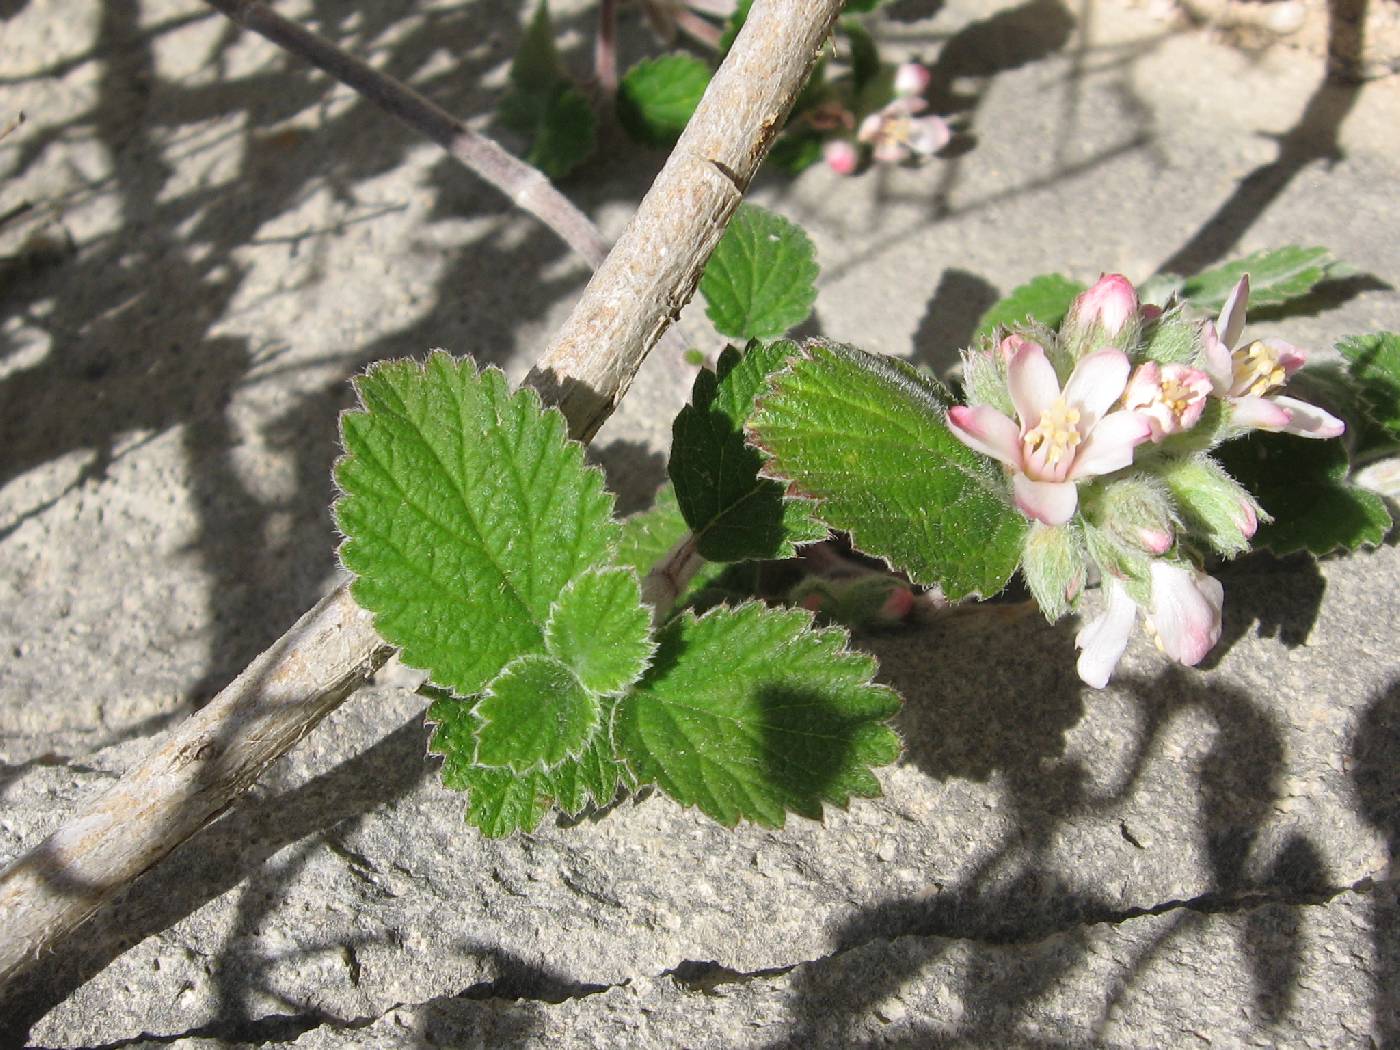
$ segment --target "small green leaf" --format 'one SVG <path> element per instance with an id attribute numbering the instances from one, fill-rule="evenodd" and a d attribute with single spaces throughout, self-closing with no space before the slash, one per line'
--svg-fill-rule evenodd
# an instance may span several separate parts
<path id="1" fill-rule="evenodd" d="M 764 472 L 789 481 L 789 495 L 818 500 L 818 516 L 831 527 L 851 532 L 857 548 L 882 557 L 920 584 L 940 584 L 950 599 L 974 592 L 989 596 L 1002 588 L 1017 567 L 1027 522 L 1010 504 L 1007 485 L 1000 467 L 958 442 L 946 425 L 947 391 L 905 364 L 842 345 L 814 342 L 803 347 L 803 355 L 771 378 L 769 391 L 761 395 L 749 428 L 751 440 L 772 457 Z"/>
<path id="2" fill-rule="evenodd" d="M 555 44 L 555 36 L 547 0 L 540 0 L 522 38 L 520 45 L 513 59 L 509 75 L 511 83 L 519 92 L 550 94 L 565 77 Z"/>
<path id="3" fill-rule="evenodd" d="M 899 708 L 895 693 L 870 682 L 875 669 L 873 658 L 844 649 L 845 631 L 811 629 L 811 614 L 750 603 L 734 609 L 719 607 L 699 619 L 685 612 L 661 630 L 656 663 L 618 707 L 615 728 L 616 745 L 640 782 L 654 782 L 680 803 L 694 806 L 727 827 L 744 818 L 769 826 L 782 826 L 787 811 L 819 819 L 823 801 L 844 806 L 852 796 L 877 796 L 881 788 L 869 768 L 893 761 L 899 754 L 899 740 L 885 723 Z"/>
<path id="4" fill-rule="evenodd" d="M 1252 544 L 1283 555 L 1305 550 L 1319 556 L 1341 550 L 1349 551 L 1382 543 L 1392 521 L 1382 498 L 1348 481 L 1348 458 L 1340 441 L 1315 439 L 1280 433 L 1255 432 L 1244 438 L 1227 443 L 1215 452 L 1227 471 L 1253 494 L 1274 522 L 1260 525 Z"/>
<path id="5" fill-rule="evenodd" d="M 490 767 L 508 767 L 518 774 L 538 768 L 548 768 L 578 754 L 597 729 L 599 717 L 598 699 L 583 687 L 569 668 L 552 657 L 529 653 L 511 662 L 487 687 L 473 711 L 478 720 L 476 762 Z"/>
<path id="6" fill-rule="evenodd" d="M 756 206 L 743 203 L 738 210 L 704 270 L 699 288 L 707 303 L 707 313 L 716 329 L 726 335 L 745 340 L 778 336 L 804 321 L 810 315 L 816 295 L 814 282 L 819 270 L 811 241 L 798 225 Z"/>
<path id="7" fill-rule="evenodd" d="M 1195 308 L 1208 312 L 1219 311 L 1242 275 L 1250 274 L 1249 309 L 1280 304 L 1304 297 L 1321 281 L 1346 271 L 1325 248 L 1290 246 L 1279 249 L 1261 251 L 1244 258 L 1190 277 L 1182 284 L 1181 295 Z"/>
<path id="8" fill-rule="evenodd" d="M 511 89 L 501 101 L 498 112 L 502 122 L 528 139 L 530 144 L 526 159 L 551 178 L 562 178 L 593 153 L 596 143 L 596 118 L 587 100 L 572 84 L 565 72 L 554 45 L 554 33 L 546 2 L 541 2 L 527 29 L 512 64 L 510 75 Z"/>
<path id="9" fill-rule="evenodd" d="M 757 476 L 764 457 L 745 443 L 743 428 L 769 375 L 799 350 L 794 343 L 782 341 L 764 346 L 754 344 L 744 355 L 730 346 L 722 353 L 716 373 L 703 371 L 696 377 L 691 404 L 683 408 L 675 420 L 669 469 L 681 511 L 696 537 L 699 554 L 712 561 L 722 562 L 793 557 L 797 544 L 825 539 L 829 530 L 812 516 L 810 503 L 783 500 L 783 485 Z"/>
<path id="10" fill-rule="evenodd" d="M 1338 344 L 1337 348 L 1347 361 L 1350 373 L 1361 386 L 1360 396 L 1374 422 L 1385 428 L 1393 437 L 1400 439 L 1400 334 L 1389 332 L 1380 332 L 1369 335 L 1351 337 Z"/>
<path id="11" fill-rule="evenodd" d="M 798 174 L 822 159 L 823 140 L 820 134 L 794 122 L 777 140 L 769 152 L 766 162 L 791 174 Z"/>
<path id="12" fill-rule="evenodd" d="M 711 77 L 710 67 L 703 61 L 691 55 L 677 53 L 639 62 L 626 73 L 619 87 L 616 104 L 619 121 L 633 139 L 647 145 L 664 148 L 674 144 L 698 105 Z"/>
<path id="13" fill-rule="evenodd" d="M 867 84 L 879 74 L 881 66 L 878 49 L 873 36 L 859 20 L 844 17 L 839 23 L 840 28 L 847 38 L 850 50 L 852 93 L 859 96 Z"/>
<path id="14" fill-rule="evenodd" d="M 424 364 L 405 360 L 379 363 L 355 383 L 363 408 L 342 416 L 343 442 L 348 454 L 336 465 L 336 479 L 343 493 L 335 507 L 336 523 L 347 538 L 339 550 L 343 564 L 356 575 L 351 594 L 374 616 L 375 628 L 385 640 L 400 647 L 405 664 L 428 670 L 433 681 L 464 697 L 476 694 L 516 656 L 544 650 L 543 628 L 562 589 L 580 573 L 609 561 L 618 533 L 601 471 L 585 465 L 582 446 L 567 439 L 565 420 L 557 410 L 544 410 L 533 390 L 510 393 L 503 374 L 493 368 L 478 373 L 474 364 L 438 351 Z"/>
<path id="15" fill-rule="evenodd" d="M 555 801 L 568 815 L 576 815 L 591 801 L 603 806 L 614 800 L 624 769 L 614 757 L 608 731 L 601 729 L 577 758 L 565 758 L 556 768 L 518 774 L 507 768 L 481 766 L 472 761 L 477 724 L 471 702 L 452 698 L 437 700 L 428 711 L 427 720 L 436 724 L 428 751 L 443 756 L 440 778 L 447 788 L 469 792 L 466 820 L 489 837 L 502 837 L 518 831 L 532 831 Z M 611 723 L 613 701 L 604 700 L 603 725 Z"/>
<path id="16" fill-rule="evenodd" d="M 593 693 L 616 693 L 641 676 L 654 647 L 650 636 L 650 612 L 642 603 L 637 573 L 625 567 L 585 572 L 563 589 L 545 628 L 545 645 L 551 654 L 573 670 L 582 686 Z"/>
<path id="17" fill-rule="evenodd" d="M 1016 288 L 1007 296 L 988 309 L 979 321 L 975 335 L 977 339 L 992 335 L 999 325 L 1010 326 L 1022 324 L 1028 319 L 1053 329 L 1061 323 L 1075 297 L 1085 290 L 1085 286 L 1058 274 L 1047 274 L 1039 276 Z"/>

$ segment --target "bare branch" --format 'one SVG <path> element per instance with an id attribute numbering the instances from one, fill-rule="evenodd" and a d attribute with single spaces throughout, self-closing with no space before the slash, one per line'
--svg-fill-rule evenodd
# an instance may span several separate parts
<path id="1" fill-rule="evenodd" d="M 586 216 L 562 195 L 539 170 L 515 157 L 490 138 L 472 131 L 461 121 L 403 83 L 375 69 L 321 37 L 279 15 L 257 0 L 206 0 L 232 20 L 325 71 L 412 128 L 425 135 L 524 210 L 538 218 L 595 268 L 604 260 L 609 248 L 607 241 Z"/>
<path id="2" fill-rule="evenodd" d="M 260 774 L 375 671 L 391 652 L 342 585 L 314 608 L 206 707 L 185 722 L 96 801 L 82 805 L 62 828 L 0 873 L 0 988 L 37 956 L 52 950 L 98 907 L 229 806 Z M 644 356 L 693 292 L 701 269 L 799 91 L 843 0 L 759 0 L 676 149 L 623 237 L 596 275 L 534 375 L 538 385 L 563 395 L 559 403 L 575 435 L 591 436 L 621 400 Z M 259 4 L 211 0 L 251 26 L 288 27 Z M 299 53 L 313 45 L 292 25 Z M 497 173 L 508 186 L 516 160 Z M 444 114 L 454 137 L 466 130 Z M 366 68 L 353 62 L 346 77 Z"/>

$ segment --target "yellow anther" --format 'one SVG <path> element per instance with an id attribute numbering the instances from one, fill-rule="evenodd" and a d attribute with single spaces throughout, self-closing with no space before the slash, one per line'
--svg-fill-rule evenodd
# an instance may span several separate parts
<path id="1" fill-rule="evenodd" d="M 1261 396 L 1283 385 L 1286 380 L 1286 371 L 1280 362 L 1278 352 L 1257 339 L 1247 346 L 1233 351 L 1232 389 L 1238 393 Z"/>
<path id="2" fill-rule="evenodd" d="M 1044 411 L 1036 427 L 1027 432 L 1024 438 L 1027 451 L 1033 454 L 1044 448 L 1046 465 L 1052 467 L 1056 465 L 1081 443 L 1082 439 L 1078 426 L 1081 416 L 1079 409 L 1068 405 L 1061 396 L 1054 404 Z"/>

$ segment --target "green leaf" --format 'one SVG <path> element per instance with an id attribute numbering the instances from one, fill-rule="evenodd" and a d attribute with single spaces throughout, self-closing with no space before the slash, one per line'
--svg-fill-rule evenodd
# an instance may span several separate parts
<path id="1" fill-rule="evenodd" d="M 477 723 L 470 701 L 451 698 L 437 700 L 428 711 L 427 720 L 436 724 L 428 751 L 443 757 L 440 776 L 446 788 L 469 792 L 466 820 L 489 837 L 502 837 L 518 831 L 532 831 L 555 801 L 571 817 L 584 809 L 591 801 L 603 806 L 614 800 L 624 768 L 612 755 L 608 731 L 599 731 L 577 758 L 565 758 L 556 768 L 518 774 L 507 768 L 481 766 L 472 761 Z M 605 700 L 602 723 L 611 724 L 613 702 Z"/>
<path id="2" fill-rule="evenodd" d="M 821 160 L 823 140 L 820 134 L 794 122 L 777 140 L 769 152 L 766 162 L 791 174 L 797 174 Z"/>
<path id="3" fill-rule="evenodd" d="M 659 489 L 651 508 L 630 516 L 622 522 L 622 535 L 616 560 L 619 564 L 633 567 L 642 578 L 691 530 L 680 511 L 673 486 L 668 482 Z M 706 562 L 695 575 L 676 603 L 677 608 L 685 605 L 725 571 L 724 565 Z"/>
<path id="4" fill-rule="evenodd" d="M 626 73 L 619 87 L 616 104 L 619 121 L 633 139 L 654 147 L 669 147 L 675 143 L 698 105 L 711 77 L 710 67 L 700 59 L 690 55 L 677 53 L 639 62 Z"/>
<path id="5" fill-rule="evenodd" d="M 1349 337 L 1338 344 L 1337 349 L 1347 361 L 1350 373 L 1361 386 L 1361 399 L 1373 420 L 1396 438 L 1400 440 L 1400 333 L 1380 332 L 1368 335 Z"/>
<path id="6" fill-rule="evenodd" d="M 1007 296 L 988 309 L 979 321 L 975 335 L 976 339 L 992 335 L 998 326 L 1012 326 L 1024 323 L 1028 319 L 1053 329 L 1061 323 L 1075 297 L 1085 290 L 1085 286 L 1058 274 L 1047 274 L 1039 276 L 1016 288 Z"/>
<path id="7" fill-rule="evenodd" d="M 698 286 L 707 303 L 707 315 L 720 333 L 745 340 L 778 336 L 804 321 L 810 315 L 816 295 L 814 281 L 819 271 L 812 242 L 798 225 L 755 205 L 743 204 L 739 208 L 704 270 Z"/>
<path id="8" fill-rule="evenodd" d="M 336 522 L 346 538 L 339 551 L 343 564 L 356 575 L 351 594 L 374 616 L 375 628 L 385 640 L 400 647 L 405 664 L 427 670 L 433 681 L 463 696 L 475 695 L 517 655 L 544 651 L 543 629 L 563 588 L 580 573 L 609 561 L 618 533 L 601 472 L 584 464 L 582 445 L 567 439 L 565 422 L 558 410 L 544 410 L 533 390 L 510 393 L 503 374 L 438 351 L 425 364 L 404 360 L 377 364 L 355 384 L 363 407 L 342 416 L 342 436 L 347 453 L 334 472 L 342 494 L 335 507 Z"/>
<path id="9" fill-rule="evenodd" d="M 563 589 L 545 628 L 545 644 L 550 653 L 573 671 L 584 688 L 595 693 L 616 693 L 635 681 L 643 672 L 654 648 L 650 635 L 650 611 L 643 603 L 637 574 L 627 567 L 585 572 Z"/>
<path id="10" fill-rule="evenodd" d="M 552 766 L 579 753 L 598 728 L 599 707 L 597 698 L 582 686 L 569 667 L 551 657 L 528 653 L 511 662 L 487 687 L 473 711 L 478 720 L 476 763 L 494 767 L 508 767 L 518 774 Z"/>
<path id="11" fill-rule="evenodd" d="M 1253 539 L 1254 546 L 1283 555 L 1305 550 L 1317 555 L 1381 544 L 1391 524 L 1390 515 L 1381 497 L 1348 481 L 1348 456 L 1339 441 L 1315 439 L 1280 433 L 1255 432 L 1244 438 L 1227 443 L 1215 452 L 1227 471 L 1253 494 L 1274 522 L 1260 525 Z"/>
<path id="12" fill-rule="evenodd" d="M 1243 274 L 1250 274 L 1249 309 L 1280 304 L 1303 297 L 1328 276 L 1340 276 L 1341 266 L 1326 248 L 1289 246 L 1275 250 L 1265 250 L 1189 278 L 1182 284 L 1181 295 L 1197 309 L 1212 313 L 1220 309 Z"/>
<path id="13" fill-rule="evenodd" d="M 1027 524 L 1025 518 L 1010 505 L 1008 488 L 1000 467 L 957 441 L 946 425 L 947 391 L 905 364 L 842 345 L 816 342 L 805 345 L 802 356 L 771 378 L 769 391 L 761 395 L 749 428 L 751 439 L 772 457 L 764 472 L 790 481 L 789 495 L 818 500 L 818 516 L 832 527 L 850 532 L 857 548 L 883 558 L 921 584 L 940 584 L 950 599 L 974 592 L 989 596 L 1001 589 L 1016 569 Z"/>
<path id="14" fill-rule="evenodd" d="M 848 13 L 868 13 L 875 10 L 887 2 L 889 0 L 847 0 L 844 6 L 843 10 Z"/>
<path id="15" fill-rule="evenodd" d="M 701 371 L 696 378 L 691 401 L 675 419 L 669 469 L 681 511 L 696 537 L 698 552 L 707 559 L 718 562 L 794 557 L 797 544 L 822 540 L 829 530 L 812 516 L 810 503 L 784 500 L 782 484 L 757 476 L 764 457 L 745 443 L 743 428 L 769 375 L 799 350 L 793 342 L 781 341 L 765 346 L 755 344 L 743 354 L 731 347 L 722 353 L 717 372 Z"/>
<path id="16" fill-rule="evenodd" d="M 567 80 L 555 46 L 555 36 L 547 0 L 540 0 L 522 38 L 521 43 L 513 59 L 509 75 L 513 88 L 525 93 L 551 94 L 560 82 Z"/>
<path id="17" fill-rule="evenodd" d="M 890 763 L 899 755 L 899 740 L 884 722 L 897 711 L 898 698 L 890 689 L 870 683 L 875 669 L 873 658 L 844 649 L 845 631 L 811 629 L 812 616 L 801 610 L 777 610 L 753 602 L 734 609 L 719 607 L 699 619 L 686 612 L 661 630 L 657 658 L 651 670 L 618 707 L 615 726 L 616 745 L 640 782 L 654 782 L 681 804 L 694 805 L 726 827 L 744 818 L 769 826 L 782 826 L 787 811 L 818 819 L 824 801 L 844 806 L 852 796 L 873 797 L 881 790 L 869 767 Z"/>
<path id="18" fill-rule="evenodd" d="M 593 153 L 596 146 L 596 117 L 586 98 L 573 86 L 562 66 L 554 44 L 554 33 L 547 4 L 541 1 L 529 24 L 512 64 L 510 75 L 511 88 L 499 105 L 498 114 L 503 123 L 527 138 L 531 142 L 525 158 L 551 178 L 562 178 Z"/>
<path id="19" fill-rule="evenodd" d="M 840 29 L 846 35 L 850 49 L 852 92 L 858 96 L 869 82 L 879 74 L 881 66 L 878 49 L 873 36 L 859 20 L 846 18 L 839 22 Z"/>

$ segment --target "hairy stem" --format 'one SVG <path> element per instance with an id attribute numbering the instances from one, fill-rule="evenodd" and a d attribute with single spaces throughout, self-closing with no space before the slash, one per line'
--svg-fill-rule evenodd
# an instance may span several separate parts
<path id="1" fill-rule="evenodd" d="M 453 157 L 559 235 L 565 243 L 596 268 L 608 254 L 608 242 L 584 214 L 562 195 L 539 170 L 515 157 L 490 138 L 472 131 L 461 121 L 403 83 L 375 69 L 321 37 L 279 15 L 257 0 L 206 0 L 212 6 L 243 27 L 249 29 L 322 70 L 445 149 Z"/>
<path id="2" fill-rule="evenodd" d="M 642 600 L 652 607 L 652 623 L 658 625 L 665 621 L 676 602 L 698 570 L 705 564 L 705 559 L 698 554 L 695 534 L 687 532 L 660 561 L 653 566 L 641 583 Z"/>
<path id="3" fill-rule="evenodd" d="M 616 48 L 616 35 L 617 23 L 616 0 L 600 0 L 598 30 L 595 45 L 595 75 L 604 101 L 609 102 L 615 95 L 619 84 Z"/>
<path id="4" fill-rule="evenodd" d="M 372 675 L 391 653 L 351 597 L 346 584 L 326 597 L 201 711 L 190 717 L 98 799 L 81 804 L 60 829 L 0 872 L 0 988 L 36 958 L 53 950 L 101 905 L 227 808 L 265 769 Z M 843 0 L 759 0 L 673 155 L 535 372 L 536 382 L 560 405 L 574 435 L 591 436 L 620 400 L 649 349 L 692 293 L 701 269 L 800 89 Z M 250 25 L 287 27 L 259 4 L 210 0 Z M 291 26 L 300 53 L 319 40 Z M 499 172 L 516 172 L 514 159 Z M 448 116 L 453 137 L 460 126 Z"/>

